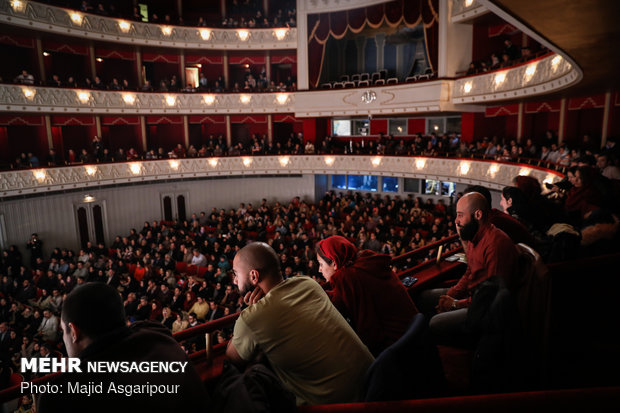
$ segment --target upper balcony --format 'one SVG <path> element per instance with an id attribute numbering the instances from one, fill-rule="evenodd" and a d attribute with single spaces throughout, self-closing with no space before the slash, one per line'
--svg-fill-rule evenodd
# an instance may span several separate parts
<path id="1" fill-rule="evenodd" d="M 0 0 L 0 23 L 85 39 L 114 42 L 135 45 L 177 48 L 235 50 L 264 50 L 297 49 L 297 28 L 243 29 L 227 29 L 162 25 L 118 19 L 80 12 L 26 0 Z"/>

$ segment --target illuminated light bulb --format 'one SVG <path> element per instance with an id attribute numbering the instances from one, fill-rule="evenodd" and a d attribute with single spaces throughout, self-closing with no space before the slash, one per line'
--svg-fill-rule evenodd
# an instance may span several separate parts
<path id="1" fill-rule="evenodd" d="M 531 169 L 529 168 L 525 168 L 525 167 L 521 169 L 518 174 L 520 176 L 526 176 L 530 175 L 531 171 Z"/>
<path id="2" fill-rule="evenodd" d="M 286 94 L 278 94 L 276 98 L 277 102 L 281 105 L 283 105 L 287 102 L 288 98 L 288 95 Z"/>
<path id="3" fill-rule="evenodd" d="M 42 182 L 45 180 L 47 175 L 46 174 L 44 170 L 34 170 L 33 173 L 34 177 L 37 181 Z"/>
<path id="4" fill-rule="evenodd" d="M 44 57 L 46 57 L 50 56 L 50 53 L 46 51 L 44 51 L 43 54 Z"/>
<path id="5" fill-rule="evenodd" d="M 72 21 L 75 25 L 80 25 L 82 24 L 82 20 L 83 18 L 81 14 L 77 13 L 72 13 L 71 12 L 70 17 Z"/>
<path id="6" fill-rule="evenodd" d="M 381 157 L 377 156 L 372 158 L 371 162 L 374 167 L 376 167 L 380 166 L 381 162 Z"/>
<path id="7" fill-rule="evenodd" d="M 249 37 L 249 31 L 245 30 L 238 30 L 237 32 L 238 36 L 241 41 L 246 41 Z"/>
<path id="8" fill-rule="evenodd" d="M 439 129 L 439 126 L 438 125 L 434 125 L 433 129 L 436 131 L 440 130 Z"/>
<path id="9" fill-rule="evenodd" d="M 279 158 L 279 163 L 280 163 L 282 167 L 286 167 L 288 164 L 290 160 L 291 159 L 287 156 L 284 156 Z"/>
<path id="10" fill-rule="evenodd" d="M 133 105 L 135 102 L 135 95 L 127 93 L 125 94 L 123 94 L 123 100 L 126 104 Z"/>
<path id="11" fill-rule="evenodd" d="M 204 103 L 208 105 L 212 105 L 215 101 L 215 96 L 213 95 L 205 95 L 203 99 Z"/>
<path id="12" fill-rule="evenodd" d="M 328 157 L 330 156 L 326 157 L 325 157 L 324 161 L 326 165 L 331 166 L 334 164 L 335 160 L 335 158 L 333 157 Z"/>
<path id="13" fill-rule="evenodd" d="M 85 169 L 86 174 L 90 176 L 94 176 L 97 172 L 97 168 L 93 166 L 86 166 Z"/>
<path id="14" fill-rule="evenodd" d="M 26 98 L 30 100 L 32 100 L 36 94 L 36 90 L 35 89 L 27 88 L 23 88 L 23 93 Z"/>
<path id="15" fill-rule="evenodd" d="M 532 78 L 536 71 L 537 65 L 536 63 L 532 63 L 534 64 L 530 64 L 526 69 L 525 73 L 526 77 L 528 80 Z"/>
<path id="16" fill-rule="evenodd" d="M 119 28 L 121 31 L 125 33 L 129 32 L 131 25 L 129 22 L 122 20 L 118 22 Z"/>
<path id="17" fill-rule="evenodd" d="M 170 95 L 169 95 L 165 97 L 166 104 L 169 106 L 174 106 L 176 102 L 176 98 L 174 96 Z"/>
<path id="18" fill-rule="evenodd" d="M 97 56 L 96 61 L 100 63 L 103 62 L 103 58 L 99 57 L 98 58 Z"/>
<path id="19" fill-rule="evenodd" d="M 470 92 L 472 88 L 472 83 L 470 82 L 468 82 L 464 84 L 463 89 L 465 93 L 469 93 Z"/>
<path id="20" fill-rule="evenodd" d="M 84 196 L 83 201 L 88 203 L 93 202 L 96 200 L 94 196 L 88 194 Z"/>
<path id="21" fill-rule="evenodd" d="M 218 164 L 218 159 L 214 158 L 210 158 L 208 161 L 209 163 L 212 167 L 216 167 Z"/>
<path id="22" fill-rule="evenodd" d="M 78 91 L 77 94 L 77 96 L 80 102 L 81 102 L 84 104 L 88 103 L 88 102 L 90 99 L 90 93 L 85 91 Z"/>
<path id="23" fill-rule="evenodd" d="M 207 29 L 201 29 L 200 31 L 200 35 L 202 39 L 206 41 L 210 39 L 211 35 L 211 31 Z"/>
<path id="24" fill-rule="evenodd" d="M 556 179 L 556 176 L 552 174 L 548 174 L 544 180 L 543 181 L 544 184 L 553 184 L 555 179 Z"/>
<path id="25" fill-rule="evenodd" d="M 500 73 L 496 74 L 494 81 L 495 85 L 498 86 L 502 84 L 505 80 L 506 76 L 505 72 Z"/>
<path id="26" fill-rule="evenodd" d="M 168 26 L 163 26 L 161 29 L 162 33 L 166 36 L 170 36 L 172 33 L 172 27 Z"/>
<path id="27" fill-rule="evenodd" d="M 469 162 L 461 162 L 459 168 L 461 174 L 463 175 L 467 175 L 470 169 L 471 165 L 471 163 Z"/>
<path id="28" fill-rule="evenodd" d="M 21 12 L 23 11 L 25 7 L 25 3 L 23 1 L 19 0 L 12 0 L 10 4 L 12 8 L 15 12 Z"/>
<path id="29" fill-rule="evenodd" d="M 490 165 L 488 171 L 488 175 L 492 177 L 493 178 L 495 177 L 499 170 L 499 165 L 495 163 L 494 163 Z"/>
<path id="30" fill-rule="evenodd" d="M 559 65 L 562 60 L 562 58 L 559 54 L 552 59 L 551 63 L 554 69 Z"/>
<path id="31" fill-rule="evenodd" d="M 240 94 L 240 102 L 244 104 L 248 104 L 250 102 L 251 98 L 251 96 L 246 94 L 242 94 L 241 96 Z"/>
<path id="32" fill-rule="evenodd" d="M 278 40 L 282 40 L 286 37 L 287 31 L 286 29 L 282 28 L 281 28 L 274 31 L 275 36 Z"/>
<path id="33" fill-rule="evenodd" d="M 137 175 L 141 173 L 141 163 L 137 162 L 129 164 L 129 167 L 132 174 Z"/>
<path id="34" fill-rule="evenodd" d="M 244 157 L 243 156 L 242 161 L 244 165 L 244 166 L 249 167 L 252 163 L 252 159 L 248 157 Z"/>
<path id="35" fill-rule="evenodd" d="M 473 0 L 465 0 L 465 7 L 469 7 L 473 4 Z"/>
<path id="36" fill-rule="evenodd" d="M 426 161 L 425 159 L 416 159 L 415 164 L 416 168 L 419 170 L 423 169 L 425 167 Z"/>
<path id="37" fill-rule="evenodd" d="M 179 168 L 179 164 L 180 165 L 178 160 L 170 160 L 169 163 L 170 167 L 175 170 L 177 170 Z"/>

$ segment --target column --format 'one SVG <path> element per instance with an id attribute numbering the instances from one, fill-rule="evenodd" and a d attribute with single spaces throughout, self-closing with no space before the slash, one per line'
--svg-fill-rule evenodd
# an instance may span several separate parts
<path id="1" fill-rule="evenodd" d="M 226 149 L 230 147 L 232 142 L 231 122 L 230 115 L 226 115 L 226 143 L 227 147 Z"/>
<path id="2" fill-rule="evenodd" d="M 306 8 L 307 0 L 296 0 L 297 20 L 297 84 L 298 90 L 309 90 L 309 77 L 307 59 L 308 61 L 308 25 L 307 18 L 308 12 Z"/>
<path id="3" fill-rule="evenodd" d="M 263 14 L 265 17 L 269 15 L 269 0 L 264 0 L 262 1 L 263 7 Z"/>
<path id="4" fill-rule="evenodd" d="M 51 116 L 49 115 L 45 115 L 44 118 L 45 128 L 48 146 L 48 152 L 50 148 L 54 148 L 53 141 L 53 137 L 51 123 Z M 59 152 L 58 156 L 63 156 L 63 154 Z"/>
<path id="5" fill-rule="evenodd" d="M 226 18 L 227 14 L 226 7 L 226 0 L 220 0 L 220 4 L 221 14 L 222 19 Z"/>
<path id="6" fill-rule="evenodd" d="M 94 84 L 95 79 L 97 75 L 96 64 L 96 60 L 94 44 L 91 42 L 89 45 L 88 53 L 89 57 L 89 61 L 91 74 L 91 79 Z"/>
<path id="7" fill-rule="evenodd" d="M 525 103 L 521 102 L 518 104 L 518 108 L 517 129 L 517 142 L 520 143 L 522 142 L 523 133 L 524 119 L 524 104 Z"/>
<path id="8" fill-rule="evenodd" d="M 188 115 L 183 115 L 183 126 L 184 140 L 184 144 L 185 148 L 189 148 L 189 124 Z"/>
<path id="9" fill-rule="evenodd" d="M 137 87 L 140 88 L 144 85 L 144 74 L 142 68 L 142 55 L 141 48 L 137 46 L 136 51 L 136 70 L 137 76 L 136 74 L 137 82 Z"/>
<path id="10" fill-rule="evenodd" d="M 140 116 L 140 122 L 141 138 L 142 150 L 144 153 L 147 149 L 147 136 L 146 121 L 146 117 L 144 116 Z"/>
<path id="11" fill-rule="evenodd" d="M 265 75 L 266 77 L 270 82 L 271 78 L 271 62 L 270 51 L 268 50 L 266 51 L 265 62 Z"/>
<path id="12" fill-rule="evenodd" d="M 438 52 L 438 67 L 433 68 L 437 73 L 439 77 L 455 77 L 457 72 L 469 66 L 472 57 L 473 39 L 473 25 L 469 24 L 452 24 L 450 21 L 450 14 L 451 2 L 448 0 L 439 0 L 439 11 Z"/>
<path id="13" fill-rule="evenodd" d="M 272 115 L 268 113 L 267 118 L 268 129 L 267 134 L 267 142 L 268 144 L 272 144 L 273 142 L 273 122 Z"/>
<path id="14" fill-rule="evenodd" d="M 355 42 L 357 50 L 357 73 L 364 73 L 365 71 L 365 50 L 366 38 L 359 37 L 355 39 Z"/>
<path id="15" fill-rule="evenodd" d="M 101 117 L 99 116 L 95 116 L 95 121 L 96 133 L 99 138 L 102 138 L 102 134 Z"/>
<path id="16" fill-rule="evenodd" d="M 384 49 L 386 36 L 382 33 L 376 35 L 375 40 L 377 51 L 377 65 L 376 70 L 378 71 L 384 68 Z"/>
<path id="17" fill-rule="evenodd" d="M 566 98 L 562 98 L 561 101 L 559 121 L 558 134 L 558 144 L 562 144 L 565 134 L 565 128 L 567 109 L 567 102 Z"/>
<path id="18" fill-rule="evenodd" d="M 183 16 L 182 1 L 183 0 L 177 0 L 177 10 L 178 16 L 182 17 Z"/>
<path id="19" fill-rule="evenodd" d="M 179 77 L 181 84 L 180 83 L 180 88 L 185 88 L 187 84 L 186 80 L 185 67 L 185 56 L 184 51 L 183 49 L 179 49 L 179 59 L 180 77 Z"/>
<path id="20" fill-rule="evenodd" d="M 223 69 L 224 83 L 223 87 L 226 89 L 230 88 L 229 87 L 229 63 L 228 54 L 226 50 L 224 50 L 223 53 Z"/>
<path id="21" fill-rule="evenodd" d="M 44 59 L 43 53 L 42 42 L 40 36 L 37 36 L 35 40 L 35 48 L 36 46 L 35 52 L 37 55 L 36 59 L 37 59 L 38 68 L 39 74 L 38 72 L 39 79 L 43 82 L 47 81 L 46 75 Z"/>
<path id="22" fill-rule="evenodd" d="M 609 90 L 605 95 L 605 102 L 604 109 L 602 126 L 601 143 L 601 148 L 606 146 L 609 129 L 609 122 L 611 106 L 611 98 L 612 94 Z"/>

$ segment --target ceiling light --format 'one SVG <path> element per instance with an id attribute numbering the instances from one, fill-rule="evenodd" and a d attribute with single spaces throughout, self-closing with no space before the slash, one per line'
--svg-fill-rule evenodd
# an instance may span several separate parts
<path id="1" fill-rule="evenodd" d="M 89 194 L 88 194 L 84 196 L 83 201 L 87 203 L 94 202 L 96 200 L 95 197 Z"/>
<path id="2" fill-rule="evenodd" d="M 19 0 L 12 0 L 10 4 L 12 8 L 15 12 L 23 12 L 23 11 L 25 8 L 25 4 L 23 1 Z"/>
<path id="3" fill-rule="evenodd" d="M 44 57 L 46 57 L 50 56 L 50 53 L 46 51 L 44 51 L 43 54 Z"/>
<path id="4" fill-rule="evenodd" d="M 465 7 L 469 7 L 473 4 L 473 0 L 465 0 Z"/>
<path id="5" fill-rule="evenodd" d="M 99 57 L 98 58 L 97 56 L 96 61 L 100 63 L 103 62 L 103 58 Z"/>

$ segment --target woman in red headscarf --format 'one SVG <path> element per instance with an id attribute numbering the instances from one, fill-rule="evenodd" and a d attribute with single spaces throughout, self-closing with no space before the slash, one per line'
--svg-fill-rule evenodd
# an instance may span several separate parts
<path id="1" fill-rule="evenodd" d="M 319 242 L 316 247 L 319 270 L 331 285 L 333 290 L 327 292 L 332 302 L 345 317 L 350 319 L 357 334 L 375 356 L 400 338 L 406 331 L 412 318 L 418 311 L 405 288 L 389 266 L 391 259 L 389 255 L 379 254 L 370 250 L 358 251 L 354 245 L 342 236 L 333 236 Z"/>

